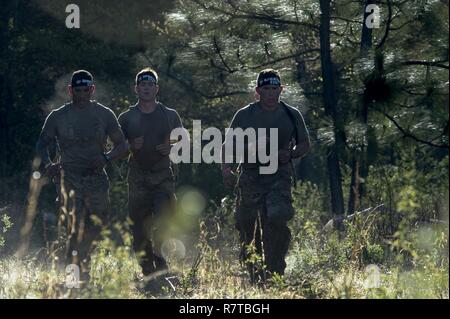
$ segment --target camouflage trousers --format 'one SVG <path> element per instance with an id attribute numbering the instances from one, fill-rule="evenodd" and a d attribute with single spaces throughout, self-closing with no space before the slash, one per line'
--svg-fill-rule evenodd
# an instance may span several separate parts
<path id="1" fill-rule="evenodd" d="M 235 216 L 237 228 L 240 234 L 241 250 L 241 261 L 247 266 L 252 282 L 264 281 L 275 272 L 283 276 L 286 265 L 285 258 L 290 244 L 291 236 L 287 223 L 294 216 L 294 210 L 292 206 L 291 187 L 291 175 L 288 169 L 281 167 L 276 174 L 270 175 L 259 175 L 258 169 L 248 169 L 243 171 L 239 179 L 239 191 L 237 199 Z"/>
<path id="2" fill-rule="evenodd" d="M 101 239 L 101 229 L 109 224 L 109 183 L 107 175 L 104 171 L 87 171 L 61 170 L 61 182 L 57 184 L 58 197 L 57 202 L 60 209 L 59 225 L 63 225 L 67 235 L 65 256 L 67 264 L 75 264 L 79 266 L 82 272 L 88 272 L 89 268 L 90 254 L 95 247 L 95 243 Z"/>
<path id="3" fill-rule="evenodd" d="M 164 270 L 168 267 L 161 253 L 161 247 L 163 243 L 167 238 L 168 223 L 175 210 L 174 176 L 170 168 L 159 171 L 146 171 L 135 167 L 131 167 L 128 177 L 128 184 L 129 216 L 132 221 L 133 249 L 138 256 L 144 275 L 150 274 L 156 271 Z"/>

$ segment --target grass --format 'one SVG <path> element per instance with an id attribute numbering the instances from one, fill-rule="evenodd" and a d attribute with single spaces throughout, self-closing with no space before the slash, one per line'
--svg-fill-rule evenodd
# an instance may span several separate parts
<path id="1" fill-rule="evenodd" d="M 131 249 L 131 238 L 127 224 L 117 223 L 114 227 L 116 233 L 120 234 L 123 245 L 118 246 L 111 236 L 111 231 L 104 231 L 104 239 L 93 254 L 90 282 L 81 288 L 68 289 L 66 285 L 67 275 L 64 268 L 58 265 L 58 261 L 41 253 L 20 258 L 8 257 L 0 260 L 0 298 L 215 298 L 254 298 L 258 299 L 271 298 L 384 298 L 449 298 L 448 233 L 448 222 L 426 222 L 419 220 L 417 211 L 423 207 L 411 191 L 404 193 L 398 202 L 398 209 L 402 217 L 391 233 L 386 232 L 386 217 L 382 207 L 363 214 L 356 214 L 352 220 L 345 221 L 341 230 L 323 228 L 327 216 L 319 189 L 310 183 L 301 183 L 294 192 L 294 203 L 297 213 L 289 225 L 293 234 L 288 257 L 285 277 L 275 276 L 264 285 L 255 286 L 250 284 L 248 275 L 238 260 L 238 241 L 232 216 L 233 201 L 230 197 L 223 200 L 220 207 L 209 207 L 195 224 L 198 228 L 190 229 L 193 240 L 185 241 L 186 255 L 177 246 L 167 255 L 170 273 L 147 282 L 142 279 L 137 261 Z M 5 214 L 0 220 L 2 233 L 12 226 Z M 4 242 L 0 237 L 0 249 Z M 186 218 L 180 218 L 183 224 Z"/>
<path id="2" fill-rule="evenodd" d="M 437 253 L 448 240 L 443 232 L 436 234 L 434 244 L 426 250 L 420 251 L 412 258 L 412 266 L 408 269 L 399 267 L 398 263 L 373 265 L 367 268 L 355 251 L 359 243 L 349 242 L 352 237 L 350 231 L 344 238 L 338 239 L 337 234 L 327 235 L 327 241 L 295 240 L 287 260 L 288 267 L 284 277 L 275 277 L 263 287 L 250 285 L 247 275 L 238 261 L 236 251 L 217 248 L 219 243 L 208 243 L 205 235 L 188 257 L 171 261 L 169 279 L 161 278 L 158 283 L 159 289 L 146 289 L 139 277 L 139 267 L 128 245 L 118 247 L 108 238 L 102 241 L 93 258 L 90 283 L 82 289 L 66 289 L 65 284 L 65 273 L 32 257 L 19 260 L 12 258 L 0 260 L 0 298 L 248 298 L 293 298 L 297 299 L 310 298 L 448 298 L 448 258 Z"/>

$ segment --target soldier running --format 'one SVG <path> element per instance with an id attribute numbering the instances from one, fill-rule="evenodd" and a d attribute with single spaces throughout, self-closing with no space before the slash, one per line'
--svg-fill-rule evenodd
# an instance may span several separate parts
<path id="1" fill-rule="evenodd" d="M 68 90 L 72 101 L 51 112 L 46 119 L 39 137 L 36 147 L 36 151 L 41 160 L 41 165 L 45 166 L 46 174 L 57 183 L 58 201 L 61 208 L 60 220 L 64 220 L 67 232 L 66 262 L 79 265 L 83 277 L 88 279 L 90 252 L 93 247 L 92 243 L 100 238 L 102 226 L 107 226 L 110 220 L 109 209 L 109 180 L 104 168 L 107 163 L 123 156 L 126 151 L 125 140 L 115 115 L 112 110 L 90 99 L 95 90 L 92 74 L 85 70 L 78 70 L 73 73 Z M 60 160 L 54 163 L 49 155 L 48 150 L 53 143 L 57 144 Z M 108 136 L 115 146 L 110 152 L 105 152 L 106 143 Z M 95 223 L 94 214 L 98 218 Z"/>
<path id="2" fill-rule="evenodd" d="M 285 258 L 290 244 L 291 236 L 287 223 L 295 215 L 292 205 L 291 188 L 293 173 L 292 159 L 300 158 L 306 154 L 310 148 L 309 135 L 301 113 L 295 108 L 280 100 L 280 95 L 283 90 L 280 74 L 271 68 L 259 72 L 257 79 L 256 96 L 258 100 L 237 111 L 232 120 L 230 128 L 254 129 L 265 128 L 267 132 L 272 128 L 276 128 L 278 133 L 278 168 L 274 174 L 260 174 L 261 163 L 250 163 L 247 158 L 250 151 L 250 145 L 246 143 L 244 158 L 234 160 L 240 163 L 237 169 L 235 164 L 225 163 L 223 154 L 222 174 L 225 185 L 232 186 L 236 183 L 236 177 L 239 173 L 237 185 L 238 191 L 235 216 L 236 227 L 240 234 L 241 250 L 241 261 L 247 265 L 252 283 L 262 282 L 275 273 L 283 276 L 286 265 Z M 271 136 L 257 136 L 258 143 L 269 143 Z M 231 137 L 226 136 L 223 150 Z M 262 263 L 257 262 L 257 255 Z"/>
<path id="3" fill-rule="evenodd" d="M 128 188 L 129 216 L 132 221 L 133 247 L 138 256 L 143 254 L 140 263 L 144 275 L 147 276 L 158 271 L 163 272 L 167 270 L 167 265 L 161 253 L 161 246 L 166 238 L 167 221 L 174 212 L 175 204 L 174 175 L 169 157 L 171 147 L 170 134 L 173 129 L 182 127 L 181 119 L 175 110 L 167 107 L 155 99 L 159 90 L 158 81 L 158 76 L 155 70 L 147 68 L 140 71 L 135 77 L 135 91 L 138 97 L 137 103 L 119 116 L 119 122 L 129 143 L 131 154 L 129 159 Z"/>

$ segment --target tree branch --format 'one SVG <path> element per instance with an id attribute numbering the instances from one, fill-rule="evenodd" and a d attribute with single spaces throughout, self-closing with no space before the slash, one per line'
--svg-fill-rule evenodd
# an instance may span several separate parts
<path id="1" fill-rule="evenodd" d="M 401 65 L 418 65 L 429 66 L 433 66 L 446 69 L 450 69 L 448 65 L 440 64 L 443 62 L 449 62 L 447 61 L 436 61 L 432 62 L 426 61 L 406 61 L 398 63 Z"/>
<path id="2" fill-rule="evenodd" d="M 336 16 L 330 16 L 330 20 L 331 19 L 341 20 L 349 23 L 355 23 L 361 25 L 364 23 L 361 21 L 354 20 L 342 17 Z"/>
<path id="3" fill-rule="evenodd" d="M 444 135 L 445 134 L 442 134 L 437 137 L 436 137 L 430 141 L 426 141 L 415 136 L 403 129 L 394 118 L 385 112 L 384 111 L 376 110 L 381 113 L 391 121 L 399 130 L 404 136 L 412 139 L 420 143 L 422 143 L 433 147 L 442 148 L 448 148 L 449 146 L 448 144 L 440 145 L 438 145 L 431 142 L 433 141 L 440 137 Z"/>
<path id="4" fill-rule="evenodd" d="M 230 68 L 226 62 L 224 57 L 223 57 L 221 48 L 220 47 L 216 36 L 214 36 L 213 39 L 213 45 L 216 52 L 220 58 L 223 65 L 230 74 L 231 74 L 237 71 L 238 70 L 232 69 Z"/>
<path id="5" fill-rule="evenodd" d="M 179 78 L 170 72 L 165 71 L 161 68 L 157 68 L 159 73 L 160 73 L 177 82 L 183 87 L 187 90 L 194 93 L 196 95 L 210 100 L 218 98 L 221 98 L 231 96 L 246 94 L 249 92 L 245 91 L 237 91 L 225 92 L 217 94 L 211 95 L 204 94 L 203 92 L 184 80 Z M 142 53 L 142 56 L 146 59 L 150 66 L 150 67 L 155 68 L 154 65 L 152 64 L 150 59 L 146 54 Z"/>
<path id="6" fill-rule="evenodd" d="M 282 57 L 263 63 L 258 65 L 247 67 L 250 69 L 256 69 L 279 62 L 289 59 L 297 57 L 308 53 L 315 52 L 320 52 L 320 49 L 312 48 L 314 49 L 309 49 L 298 53 L 287 56 Z"/>
<path id="7" fill-rule="evenodd" d="M 241 14 L 234 13 L 218 8 L 214 6 L 208 6 L 198 0 L 191 0 L 206 10 L 217 12 L 231 17 L 235 19 L 242 19 L 247 20 L 245 19 L 257 20 L 265 22 L 272 25 L 278 25 L 282 24 L 287 25 L 294 25 L 307 27 L 316 31 L 319 31 L 319 27 L 313 24 L 305 22 L 300 21 L 286 20 L 280 18 L 274 17 L 268 14 L 249 13 L 236 7 L 232 7 L 237 11 L 241 12 Z"/>
<path id="8" fill-rule="evenodd" d="M 406 88 L 400 88 L 400 90 L 407 93 L 411 95 L 419 96 L 423 96 L 428 94 L 426 92 L 424 93 L 420 93 L 411 91 Z M 449 95 L 447 93 L 443 93 L 433 92 L 433 95 L 438 95 L 445 96 Z"/>
<path id="9" fill-rule="evenodd" d="M 394 31 L 399 30 L 405 26 L 416 21 L 415 18 L 414 20 L 410 20 L 405 22 L 399 26 L 397 27 L 390 27 L 389 30 Z"/>
<path id="10" fill-rule="evenodd" d="M 392 5 L 391 0 L 387 0 L 388 10 L 388 19 L 386 25 L 385 32 L 383 37 L 379 44 L 378 44 L 376 48 L 379 50 L 381 49 L 385 42 L 388 36 L 390 28 L 390 25 L 392 21 Z"/>

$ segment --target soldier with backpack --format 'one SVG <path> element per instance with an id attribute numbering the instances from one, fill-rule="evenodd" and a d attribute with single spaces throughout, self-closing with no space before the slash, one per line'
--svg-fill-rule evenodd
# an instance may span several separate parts
<path id="1" fill-rule="evenodd" d="M 292 179 L 294 175 L 292 160 L 304 156 L 308 151 L 310 147 L 309 135 L 301 113 L 295 108 L 288 105 L 280 100 L 280 95 L 283 90 L 280 74 L 275 70 L 267 68 L 259 73 L 257 79 L 256 95 L 258 100 L 237 111 L 232 120 L 230 128 L 254 129 L 265 128 L 266 132 L 276 127 L 277 136 L 257 136 L 257 143 L 269 143 L 275 137 L 278 141 L 278 168 L 274 174 L 262 174 L 259 169 L 261 163 L 250 163 L 246 157 L 234 160 L 234 165 L 223 161 L 222 168 L 222 174 L 225 185 L 234 187 L 237 175 L 237 197 L 235 217 L 236 227 L 240 234 L 241 250 L 241 261 L 247 265 L 252 283 L 262 282 L 275 273 L 283 276 L 286 265 L 285 258 L 289 247 L 291 236 L 287 223 L 294 216 L 294 210 L 292 206 L 291 189 Z M 251 153 L 250 144 L 245 144 L 245 154 Z M 227 135 L 224 146 L 229 142 Z"/>

